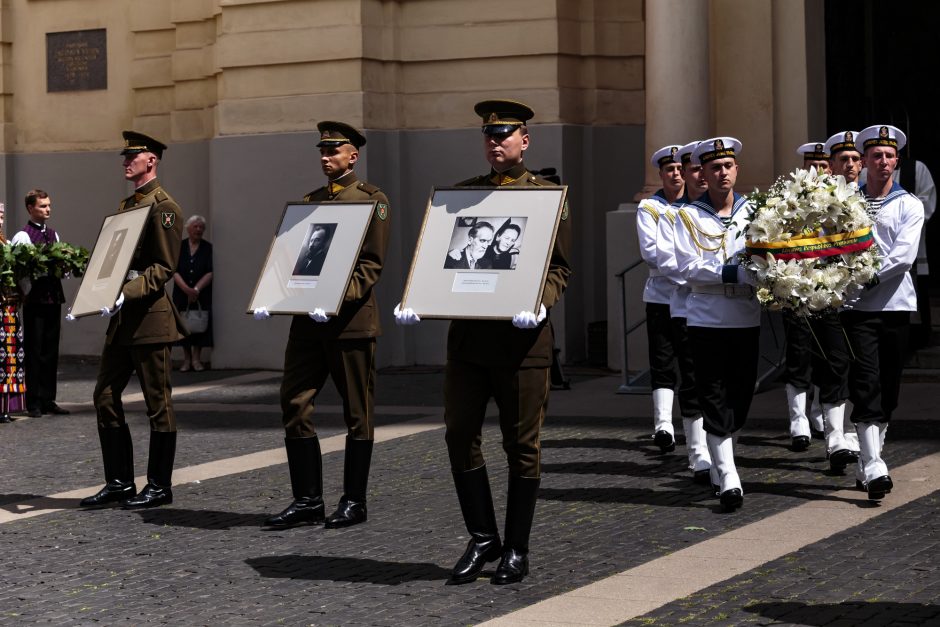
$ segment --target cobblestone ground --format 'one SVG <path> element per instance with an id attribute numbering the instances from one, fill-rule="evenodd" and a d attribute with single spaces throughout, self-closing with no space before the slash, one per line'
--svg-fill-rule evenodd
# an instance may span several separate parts
<path id="1" fill-rule="evenodd" d="M 138 513 L 114 509 L 86 512 L 71 509 L 1 525 L 0 622 L 7 624 L 472 625 L 597 580 L 814 499 L 833 499 L 832 492 L 852 485 L 853 478 L 828 476 L 821 442 L 802 454 L 791 453 L 779 421 L 754 420 L 741 437 L 738 461 L 748 498 L 744 510 L 724 515 L 704 488 L 692 484 L 685 469 L 684 448 L 663 457 L 651 443 L 646 418 L 594 415 L 588 398 L 577 412 L 549 413 L 543 433 L 543 479 L 531 542 L 531 573 L 521 585 L 496 587 L 483 580 L 464 586 L 442 585 L 467 540 L 451 482 L 442 428 L 377 444 L 370 481 L 368 523 L 340 531 L 311 527 L 280 531 L 261 531 L 262 519 L 291 501 L 286 464 L 174 487 L 174 504 Z M 932 495 L 744 575 L 668 605 L 628 624 L 870 624 L 889 616 L 924 625 L 938 608 L 936 495 Z M 0 509 L 28 497 L 101 484 L 100 458 L 91 409 L 69 417 L 43 417 L 0 426 L 0 466 L 4 469 Z M 278 378 L 175 397 L 181 408 L 192 402 L 230 404 L 233 410 L 180 411 L 179 467 L 283 446 L 277 399 Z M 440 373 L 381 375 L 379 405 L 426 406 L 428 413 L 380 414 L 378 425 L 433 414 L 439 406 Z M 940 449 L 936 422 L 913 421 L 892 426 L 888 462 L 895 467 Z M 489 419 L 483 436 L 499 519 L 503 516 L 506 478 L 498 426 Z M 342 495 L 342 452 L 324 455 L 325 497 L 329 507 Z M 91 375 L 80 369 L 66 374 L 59 401 L 83 402 L 90 398 Z M 138 411 L 130 420 L 138 452 L 146 452 L 146 417 Z M 321 414 L 320 437 L 344 433 L 340 415 Z M 205 381 L 238 373 L 205 373 L 186 382 Z M 325 391 L 321 403 L 338 404 L 334 391 Z M 138 474 L 145 471 L 145 454 L 138 454 Z M 842 617 L 843 623 L 820 622 L 824 616 Z M 859 493 L 858 507 L 870 507 Z"/>

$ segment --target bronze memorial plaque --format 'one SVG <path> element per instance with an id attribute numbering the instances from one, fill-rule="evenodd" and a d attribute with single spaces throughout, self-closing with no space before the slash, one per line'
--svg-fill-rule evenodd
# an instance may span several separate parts
<path id="1" fill-rule="evenodd" d="M 99 90 L 107 88 L 107 62 L 106 29 L 99 29 L 46 33 L 47 53 L 47 92 Z"/>

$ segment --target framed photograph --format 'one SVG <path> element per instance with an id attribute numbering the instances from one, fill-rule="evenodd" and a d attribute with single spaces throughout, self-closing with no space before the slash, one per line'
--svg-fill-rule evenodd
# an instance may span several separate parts
<path id="1" fill-rule="evenodd" d="M 286 205 L 249 304 L 248 313 L 263 306 L 272 314 L 302 315 L 321 307 L 328 315 L 337 315 L 341 306 L 372 215 L 376 208 L 376 202 L 293 202 Z"/>
<path id="2" fill-rule="evenodd" d="M 104 220 L 90 257 L 88 265 L 70 310 L 71 315 L 77 317 L 99 314 L 103 307 L 113 308 L 124 283 L 135 251 L 148 220 L 152 204 L 139 208 L 107 216 Z"/>
<path id="3" fill-rule="evenodd" d="M 433 188 L 402 299 L 402 307 L 412 308 L 421 318 L 436 319 L 510 319 L 521 311 L 538 311 L 555 239 L 567 192 L 567 186 L 547 187 L 487 187 Z"/>

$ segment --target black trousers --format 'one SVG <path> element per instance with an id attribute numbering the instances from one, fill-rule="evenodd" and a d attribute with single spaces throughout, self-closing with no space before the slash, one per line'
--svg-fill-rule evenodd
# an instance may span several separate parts
<path id="1" fill-rule="evenodd" d="M 40 304 L 26 303 L 23 308 L 23 323 L 25 362 L 26 401 L 27 409 L 45 409 L 56 401 L 57 371 L 61 325 L 61 304 Z"/>
<path id="2" fill-rule="evenodd" d="M 785 368 L 784 376 L 785 382 L 800 390 L 808 390 L 811 385 L 812 370 L 814 353 L 819 355 L 819 348 L 810 326 L 809 318 L 795 315 L 789 312 L 785 312 L 783 318 L 786 337 Z"/>
<path id="3" fill-rule="evenodd" d="M 695 368 L 695 376 L 699 400 L 704 418 L 704 428 L 706 432 L 719 436 L 731 435 L 744 426 L 755 389 L 759 354 L 759 327 L 743 328 L 717 328 L 689 326 L 688 331 Z"/>
<path id="4" fill-rule="evenodd" d="M 646 303 L 646 324 L 648 340 L 648 351 L 651 376 L 651 389 L 657 389 L 666 388 L 675 390 L 678 382 L 678 376 L 676 370 L 676 347 L 674 339 L 669 304 Z"/>
<path id="5" fill-rule="evenodd" d="M 841 318 L 854 358 L 850 366 L 848 381 L 849 397 L 854 406 L 851 418 L 852 422 L 888 422 L 898 403 L 901 377 L 907 346 L 910 323 L 910 311 L 867 312 L 854 310 L 842 312 Z"/>
<path id="6" fill-rule="evenodd" d="M 697 416 L 701 411 L 695 379 L 694 362 L 688 336 L 687 319 L 678 317 L 671 319 L 673 331 L 673 339 L 676 350 L 676 356 L 680 377 L 678 396 L 680 413 L 683 418 L 691 418 Z"/>
<path id="7" fill-rule="evenodd" d="M 829 312 L 820 316 L 811 318 L 810 325 L 819 345 L 813 340 L 815 348 L 812 352 L 813 357 L 812 372 L 812 382 L 820 388 L 819 400 L 823 403 L 835 404 L 845 401 L 848 397 L 848 376 L 851 359 L 851 352 L 838 312 Z"/>

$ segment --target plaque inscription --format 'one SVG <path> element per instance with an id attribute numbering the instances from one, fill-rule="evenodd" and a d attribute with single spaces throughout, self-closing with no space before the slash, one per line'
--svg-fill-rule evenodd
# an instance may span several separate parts
<path id="1" fill-rule="evenodd" d="M 47 92 L 79 91 L 107 89 L 107 62 L 106 29 L 99 29 L 46 33 L 47 55 Z"/>

